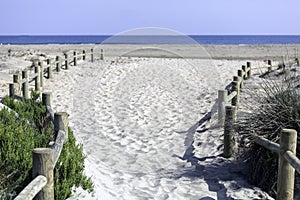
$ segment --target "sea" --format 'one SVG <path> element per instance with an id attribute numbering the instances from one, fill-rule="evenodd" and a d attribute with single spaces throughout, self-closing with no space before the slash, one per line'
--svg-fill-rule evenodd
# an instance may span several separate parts
<path id="1" fill-rule="evenodd" d="M 109 35 L 40 35 L 15 35 L 11 36 L 7 35 L 0 35 L 0 45 L 15 44 L 191 44 L 214 45 L 245 45 L 268 44 L 300 44 L 300 35 L 187 35 L 189 36 L 181 35 L 115 35 L 117 36 Z"/>

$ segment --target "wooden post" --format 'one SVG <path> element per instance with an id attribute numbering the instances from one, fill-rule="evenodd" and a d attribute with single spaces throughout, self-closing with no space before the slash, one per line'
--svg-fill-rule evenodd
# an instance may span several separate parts
<path id="1" fill-rule="evenodd" d="M 40 71 L 40 86 L 43 87 L 44 85 L 44 65 L 42 61 L 39 61 Z"/>
<path id="2" fill-rule="evenodd" d="M 101 49 L 100 60 L 104 60 L 104 54 L 103 49 Z"/>
<path id="3" fill-rule="evenodd" d="M 240 84 L 240 88 L 242 89 L 244 85 L 244 79 L 243 70 L 238 70 L 238 76 L 239 76 L 241 81 Z"/>
<path id="4" fill-rule="evenodd" d="M 225 116 L 225 112 L 224 108 L 226 103 L 227 103 L 227 95 L 228 91 L 226 90 L 218 90 L 218 121 L 219 125 L 223 126 L 224 124 Z"/>
<path id="5" fill-rule="evenodd" d="M 61 60 L 59 56 L 56 56 L 56 71 L 59 72 L 60 72 L 61 66 Z"/>
<path id="6" fill-rule="evenodd" d="M 64 54 L 65 58 L 65 69 L 68 70 L 69 69 L 69 65 L 68 54 L 66 53 Z"/>
<path id="7" fill-rule="evenodd" d="M 51 60 L 49 59 L 47 59 L 47 72 L 48 76 L 47 77 L 48 79 L 52 79 L 53 77 L 53 73 L 52 69 Z"/>
<path id="8" fill-rule="evenodd" d="M 241 77 L 237 76 L 233 76 L 233 81 L 237 81 L 240 85 L 241 79 Z"/>
<path id="9" fill-rule="evenodd" d="M 237 76 L 233 76 L 233 81 L 234 81 L 238 82 L 239 90 L 241 89 L 241 77 Z"/>
<path id="10" fill-rule="evenodd" d="M 68 114 L 65 112 L 58 112 L 54 114 L 54 126 L 55 134 L 57 134 L 59 130 L 63 130 L 68 136 Z"/>
<path id="11" fill-rule="evenodd" d="M 32 174 L 32 178 L 34 178 L 39 175 L 44 175 L 47 179 L 47 183 L 40 192 L 36 195 L 35 199 L 38 200 L 54 200 L 54 191 L 53 170 L 53 162 L 54 164 L 53 157 L 53 151 L 49 148 L 35 148 L 33 151 L 33 161 Z"/>
<path id="12" fill-rule="evenodd" d="M 85 60 L 86 60 L 86 52 L 87 51 L 83 50 L 83 54 L 82 59 Z"/>
<path id="13" fill-rule="evenodd" d="M 272 60 L 267 60 L 267 64 L 270 65 L 272 65 Z"/>
<path id="14" fill-rule="evenodd" d="M 272 69 L 272 61 L 270 60 L 267 61 L 268 67 L 268 71 L 269 73 Z"/>
<path id="15" fill-rule="evenodd" d="M 78 65 L 77 64 L 77 52 L 75 51 L 73 52 L 74 58 L 73 57 L 74 66 Z"/>
<path id="16" fill-rule="evenodd" d="M 295 58 L 296 65 L 299 66 L 300 66 L 299 58 Z"/>
<path id="17" fill-rule="evenodd" d="M 38 59 L 33 59 L 32 62 L 33 64 L 32 65 L 33 67 L 38 66 Z"/>
<path id="18" fill-rule="evenodd" d="M 21 89 L 21 78 L 20 74 L 14 74 L 13 76 L 14 90 L 14 95 L 20 95 L 21 91 L 20 93 Z"/>
<path id="19" fill-rule="evenodd" d="M 52 107 L 52 93 L 50 92 L 44 92 L 46 93 L 42 93 L 42 101 L 43 105 Z"/>
<path id="20" fill-rule="evenodd" d="M 233 106 L 226 106 L 225 109 L 225 114 L 224 133 L 224 149 L 223 153 L 225 158 L 229 158 L 234 154 L 235 148 L 235 142 L 233 125 L 234 125 L 236 117 L 236 108 Z"/>
<path id="21" fill-rule="evenodd" d="M 242 65 L 243 74 L 244 78 L 244 80 L 248 79 L 247 74 L 247 69 L 245 65 Z"/>
<path id="22" fill-rule="evenodd" d="M 295 130 L 289 129 L 283 129 L 281 133 L 280 142 L 280 150 L 278 170 L 277 191 L 277 199 L 280 200 L 293 200 L 294 196 L 294 186 L 295 170 L 283 156 L 283 154 L 287 151 L 291 151 L 295 156 L 296 152 L 297 138 L 297 133 Z"/>
<path id="23" fill-rule="evenodd" d="M 252 74 L 252 67 L 251 62 L 248 62 L 246 63 L 248 72 L 247 73 L 247 77 L 250 78 Z"/>
<path id="24" fill-rule="evenodd" d="M 20 80 L 20 75 L 18 74 L 14 74 L 13 77 L 13 82 L 15 83 L 19 83 L 20 82 L 19 78 Z"/>
<path id="25" fill-rule="evenodd" d="M 237 94 L 236 96 L 232 98 L 231 103 L 231 105 L 236 107 L 238 110 L 239 106 L 240 93 L 240 89 L 239 82 L 235 81 L 234 81 L 232 83 L 232 89 L 231 87 L 232 93 L 234 90 Z"/>
<path id="26" fill-rule="evenodd" d="M 93 49 L 91 49 L 91 62 L 94 62 L 94 56 Z"/>
<path id="27" fill-rule="evenodd" d="M 25 99 L 29 99 L 29 87 L 28 83 L 29 85 L 28 80 L 28 71 L 26 68 L 23 72 L 22 70 L 22 79 L 26 79 L 23 81 L 21 82 L 23 82 L 22 86 L 22 90 L 23 96 Z"/>
<path id="28" fill-rule="evenodd" d="M 35 89 L 36 91 L 40 91 L 40 68 L 37 64 L 34 69 L 35 69 L 35 75 L 36 73 L 35 82 Z"/>
<path id="29" fill-rule="evenodd" d="M 9 96 L 13 98 L 15 97 L 15 88 L 14 90 L 15 84 L 14 83 L 10 83 L 9 86 Z"/>

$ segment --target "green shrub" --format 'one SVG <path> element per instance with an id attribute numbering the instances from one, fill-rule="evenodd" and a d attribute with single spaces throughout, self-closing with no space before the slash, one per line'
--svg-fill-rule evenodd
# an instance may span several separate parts
<path id="1" fill-rule="evenodd" d="M 19 114 L 17 118 L 14 112 L 10 112 L 6 109 L 0 110 L 0 164 L 1 168 L 0 173 L 0 191 L 6 192 L 4 194 L 16 193 L 20 192 L 23 188 L 26 185 L 31 181 L 32 151 L 34 147 L 46 147 L 53 132 L 53 128 L 46 131 L 42 128 L 39 117 L 45 116 L 45 108 L 39 103 L 35 104 L 34 100 L 14 101 L 12 98 L 4 97 L 4 103 Z"/>
<path id="2" fill-rule="evenodd" d="M 91 192 L 93 191 L 93 185 L 91 179 L 86 177 L 83 173 L 84 167 L 84 162 L 85 156 L 84 158 L 82 146 L 77 144 L 75 138 L 71 129 L 69 127 L 68 140 L 64 145 L 64 149 L 62 151 L 61 155 L 55 168 L 55 200 L 63 200 L 71 196 L 73 186 L 77 187 L 81 186 L 82 188 Z"/>
<path id="3" fill-rule="evenodd" d="M 16 101 L 6 96 L 2 102 L 17 113 L 19 114 L 17 118 L 14 112 L 10 112 L 6 109 L 0 110 L 0 195 L 0 199 L 12 199 L 32 180 L 31 176 L 32 160 L 32 149 L 39 147 L 47 147 L 50 140 L 52 140 L 54 136 L 54 129 L 49 116 L 46 111 L 46 108 L 38 101 L 39 93 L 32 95 L 32 99 Z M 82 150 L 82 146 L 76 144 L 76 140 L 70 128 L 68 141 L 64 145 L 61 155 L 55 168 L 54 180 L 55 182 L 55 195 L 56 199 L 65 199 L 71 196 L 73 186 L 81 186 L 89 191 L 93 191 L 93 187 L 91 179 L 86 177 L 83 173 L 84 167 L 84 156 Z"/>

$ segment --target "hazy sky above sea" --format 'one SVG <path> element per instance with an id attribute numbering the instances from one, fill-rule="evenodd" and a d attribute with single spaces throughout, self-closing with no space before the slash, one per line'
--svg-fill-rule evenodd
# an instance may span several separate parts
<path id="1" fill-rule="evenodd" d="M 186 34 L 203 35 L 235 35 L 270 34 L 280 35 L 284 34 L 293 35 L 300 35 L 300 0 L 180 0 L 73 0 L 0 0 L 0 6 L 1 10 L 0 15 L 0 35 L 111 35 L 137 28 L 150 27 L 158 27 L 170 29 Z"/>

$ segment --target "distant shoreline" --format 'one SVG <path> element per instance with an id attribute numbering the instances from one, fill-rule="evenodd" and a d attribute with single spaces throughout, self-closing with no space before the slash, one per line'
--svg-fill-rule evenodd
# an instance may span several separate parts
<path id="1" fill-rule="evenodd" d="M 124 34 L 114 35 L 0 35 L 0 44 L 46 44 L 92 44 L 96 45 L 105 44 L 123 44 L 127 45 L 134 44 L 140 45 L 141 44 L 153 45 L 160 44 L 190 44 L 213 45 L 255 45 L 278 44 L 300 44 L 300 35 L 186 35 L 178 33 L 173 35 L 128 35 Z"/>
<path id="2" fill-rule="evenodd" d="M 44 45 L 37 44 L 33 45 L 0 45 L 0 54 L 5 55 L 10 48 L 13 51 L 25 51 L 30 49 L 37 51 L 48 53 L 64 52 L 64 50 L 85 49 L 94 49 L 95 56 L 100 55 L 100 50 L 103 49 L 105 57 L 116 57 L 120 56 L 127 57 L 146 57 L 169 58 L 188 58 L 211 59 L 246 60 L 249 59 L 259 60 L 272 59 L 279 60 L 283 57 L 287 56 L 294 57 L 299 57 L 300 44 L 291 44 L 287 45 L 283 44 L 261 45 L 199 45 L 195 44 L 191 45 L 183 44 L 159 44 L 155 45 L 137 44 L 101 44 L 97 45 L 93 44 L 52 44 Z"/>

